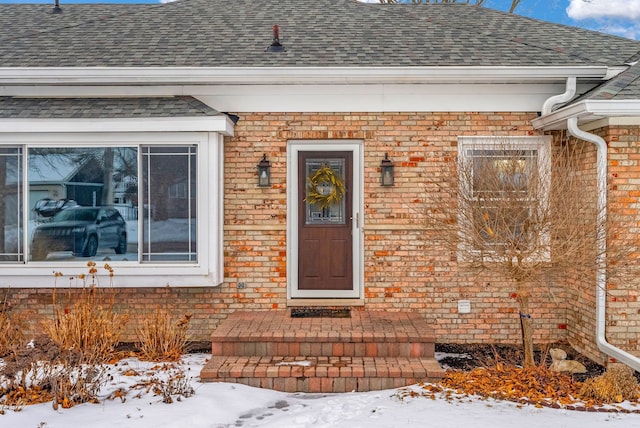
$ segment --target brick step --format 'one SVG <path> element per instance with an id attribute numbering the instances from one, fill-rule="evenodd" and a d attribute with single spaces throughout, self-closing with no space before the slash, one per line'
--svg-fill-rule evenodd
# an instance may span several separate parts
<path id="1" fill-rule="evenodd" d="M 444 371 L 434 358 L 378 357 L 326 357 L 214 356 L 203 368 L 200 375 L 203 382 L 226 382 L 235 383 L 287 392 L 335 393 L 378 390 L 397 388 L 421 382 L 434 382 L 444 377 Z"/>
<path id="2" fill-rule="evenodd" d="M 212 341 L 212 354 L 219 356 L 257 356 L 288 355 L 336 357 L 404 357 L 408 358 L 433 357 L 435 350 L 435 342 L 414 343 L 410 342 L 342 342 L 338 341 L 294 342 L 284 342 L 246 341 L 237 339 L 233 341 Z"/>
<path id="3" fill-rule="evenodd" d="M 354 312 L 351 318 L 344 319 L 310 318 L 291 318 L 286 310 L 274 312 L 235 312 L 212 333 L 212 354 L 218 356 L 263 356 L 284 355 L 356 357 L 405 357 L 410 358 L 433 357 L 435 350 L 435 336 L 432 329 L 420 315 L 411 313 L 361 312 Z"/>

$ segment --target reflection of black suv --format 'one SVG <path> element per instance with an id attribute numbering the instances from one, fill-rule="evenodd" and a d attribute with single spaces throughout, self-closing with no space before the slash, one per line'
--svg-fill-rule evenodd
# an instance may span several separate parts
<path id="1" fill-rule="evenodd" d="M 107 207 L 73 207 L 61 211 L 52 218 L 51 222 L 42 224 L 35 229 L 31 249 L 33 260 L 44 260 L 49 252 L 62 251 L 72 251 L 74 255 L 80 255 L 84 257 L 91 257 L 95 256 L 99 248 L 113 248 L 117 254 L 125 254 L 127 247 L 126 224 L 120 213 L 116 209 Z"/>

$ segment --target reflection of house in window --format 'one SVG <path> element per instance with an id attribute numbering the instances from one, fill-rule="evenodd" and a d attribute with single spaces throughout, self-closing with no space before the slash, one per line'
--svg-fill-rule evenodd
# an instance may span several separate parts
<path id="1" fill-rule="evenodd" d="M 129 175 L 123 176 L 120 174 L 114 174 L 113 185 L 113 204 L 126 220 L 138 220 L 138 185 L 136 176 Z"/>
<path id="2" fill-rule="evenodd" d="M 190 181 L 184 180 L 170 185 L 168 188 L 168 212 L 170 218 L 189 218 L 189 212 L 195 212 L 195 197 L 189 197 L 190 189 L 195 189 L 195 181 Z M 190 206 L 190 210 L 186 210 L 187 206 Z"/>
<path id="3" fill-rule="evenodd" d="M 61 154 L 42 153 L 44 154 L 30 154 L 28 174 L 29 178 L 29 206 L 33 208 L 37 201 L 46 198 L 75 200 L 79 205 L 88 206 L 99 206 L 104 185 L 102 168 L 96 158 L 88 158 L 79 161 L 74 157 Z"/>

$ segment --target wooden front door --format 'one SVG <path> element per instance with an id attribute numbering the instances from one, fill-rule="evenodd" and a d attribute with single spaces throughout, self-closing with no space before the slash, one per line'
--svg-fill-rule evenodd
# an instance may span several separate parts
<path id="1" fill-rule="evenodd" d="M 353 151 L 299 151 L 298 160 L 298 290 L 311 291 L 354 290 L 353 265 L 352 211 Z"/>

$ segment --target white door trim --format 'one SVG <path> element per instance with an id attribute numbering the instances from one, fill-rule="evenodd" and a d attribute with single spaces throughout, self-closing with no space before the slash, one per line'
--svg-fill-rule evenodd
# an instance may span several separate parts
<path id="1" fill-rule="evenodd" d="M 358 299 L 364 297 L 364 263 L 363 259 L 364 247 L 363 222 L 364 202 L 363 194 L 364 182 L 364 158 L 363 141 L 355 140 L 289 140 L 287 144 L 287 299 L 314 299 L 323 298 Z M 298 153 L 304 151 L 349 151 L 353 153 L 353 185 L 350 193 L 352 198 L 352 236 L 353 290 L 298 290 L 298 202 Z"/>

